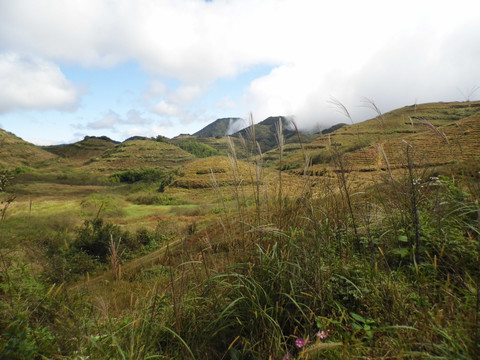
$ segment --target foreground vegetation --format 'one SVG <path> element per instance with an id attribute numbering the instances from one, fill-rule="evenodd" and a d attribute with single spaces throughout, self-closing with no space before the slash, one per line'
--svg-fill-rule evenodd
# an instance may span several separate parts
<path id="1" fill-rule="evenodd" d="M 0 351 L 4 359 L 306 359 L 477 359 L 480 353 L 480 204 L 480 159 L 478 153 L 452 164 L 433 167 L 423 166 L 421 148 L 404 140 L 396 157 L 396 167 L 390 166 L 387 153 L 376 171 L 355 171 L 349 153 L 333 146 L 323 149 L 325 170 L 322 176 L 310 176 L 312 163 L 307 151 L 303 152 L 304 172 L 299 175 L 263 168 L 263 155 L 256 150 L 253 130 L 246 140 L 247 163 L 237 160 L 233 145 L 228 159 L 203 159 L 182 170 L 169 172 L 148 170 L 119 172 L 103 179 L 102 192 L 82 193 L 82 208 L 50 208 L 40 213 L 18 212 L 5 206 L 1 224 L 0 281 Z M 122 222 L 138 204 L 166 215 L 154 222 L 122 226 Z M 278 169 L 284 169 L 282 125 L 277 124 Z M 4 205 L 9 204 L 8 173 L 2 174 Z M 18 181 L 13 190 L 35 188 L 39 183 Z M 200 180 L 209 176 L 210 189 Z"/>

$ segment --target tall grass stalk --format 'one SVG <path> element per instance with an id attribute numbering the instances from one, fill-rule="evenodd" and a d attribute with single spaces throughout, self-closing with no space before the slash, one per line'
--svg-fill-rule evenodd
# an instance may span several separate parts
<path id="1" fill-rule="evenodd" d="M 367 108 L 371 109 L 377 114 L 376 118 L 379 119 L 380 124 L 382 128 L 384 135 L 385 133 L 386 120 L 383 114 L 374 101 L 368 98 L 364 98 L 362 102 L 364 103 Z"/>
<path id="2" fill-rule="evenodd" d="M 333 161 L 336 167 L 336 173 L 339 185 L 341 195 L 343 196 L 346 202 L 349 215 L 350 215 L 352 226 L 354 233 L 354 245 L 356 250 L 360 250 L 361 247 L 356 220 L 350 188 L 347 176 L 348 171 L 345 162 L 344 155 L 335 150 L 333 157 Z M 348 224 L 348 222 L 345 223 Z"/>
<path id="3" fill-rule="evenodd" d="M 381 144 L 379 144 L 378 147 L 379 152 L 381 153 L 387 168 L 389 175 L 390 178 L 393 184 L 395 181 L 395 180 L 393 176 L 387 156 Z"/>
<path id="4" fill-rule="evenodd" d="M 244 225 L 246 221 L 246 196 L 244 188 L 243 183 L 242 175 L 239 170 L 239 165 L 234 144 L 230 137 L 228 137 L 228 142 L 231 153 L 228 154 L 228 157 L 232 173 L 234 190 L 234 195 L 236 202 L 240 218 L 240 223 L 242 227 L 241 232 L 243 234 L 247 233 L 246 232 Z"/>
<path id="5" fill-rule="evenodd" d="M 113 239 L 113 235 L 111 233 L 110 238 L 109 246 L 110 262 L 110 266 L 112 271 L 114 272 L 115 280 L 120 280 L 121 278 L 121 260 L 125 250 L 120 251 L 121 237 L 116 244 Z"/>
<path id="6" fill-rule="evenodd" d="M 441 131 L 431 123 L 425 119 L 421 119 L 421 123 L 427 127 L 429 129 L 436 135 L 442 139 L 445 144 L 449 144 L 449 141 L 446 135 L 443 131 Z"/>
<path id="7" fill-rule="evenodd" d="M 410 186 L 411 212 L 414 231 L 415 256 L 414 261 L 419 264 L 420 260 L 420 225 L 418 209 L 417 193 L 416 184 L 417 180 L 414 176 L 413 172 L 414 168 L 414 164 L 413 157 L 411 153 L 413 150 L 413 146 L 405 141 L 402 141 L 405 143 L 406 149 L 407 164 Z"/>
<path id="8" fill-rule="evenodd" d="M 249 166 L 249 176 L 252 186 L 253 196 L 255 203 L 256 223 L 257 227 L 261 222 L 261 213 L 262 209 L 261 196 L 261 185 L 263 181 L 263 155 L 261 147 L 257 141 L 254 121 L 252 112 L 249 116 L 249 126 L 246 130 L 246 134 L 250 141 L 250 146 L 248 146 L 244 140 L 242 143 L 247 154 L 247 162 L 251 162 L 253 166 L 254 174 L 252 174 L 252 168 Z"/>
<path id="9" fill-rule="evenodd" d="M 282 180 L 283 160 L 284 144 L 285 142 L 283 132 L 283 122 L 280 116 L 276 125 L 276 132 L 275 134 L 278 146 L 279 152 L 279 159 L 278 182 L 278 199 L 279 213 L 282 213 L 283 203 L 283 191 Z"/>
<path id="10" fill-rule="evenodd" d="M 346 106 L 340 101 L 334 97 L 331 97 L 327 102 L 332 105 L 333 108 L 338 112 L 347 118 L 351 123 L 353 127 L 354 123 L 354 122 L 352 117 Z M 356 129 L 357 145 L 360 145 L 360 134 L 358 128 Z"/>

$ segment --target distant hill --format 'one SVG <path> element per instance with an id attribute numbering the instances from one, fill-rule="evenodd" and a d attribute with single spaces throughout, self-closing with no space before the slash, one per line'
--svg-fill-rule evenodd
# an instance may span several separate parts
<path id="1" fill-rule="evenodd" d="M 231 135 L 232 133 L 236 132 L 244 128 L 249 125 L 244 119 L 238 118 L 222 118 L 216 120 L 199 131 L 193 134 L 193 136 L 204 137 L 222 137 L 227 135 Z"/>
<path id="2" fill-rule="evenodd" d="M 189 135 L 180 135 L 172 139 L 171 138 L 171 143 L 176 144 L 186 141 L 192 140 L 206 145 L 218 151 L 220 155 L 226 155 L 232 152 L 229 143 L 229 139 L 231 140 L 234 145 L 237 158 L 246 158 L 246 152 L 243 146 L 238 138 L 234 137 L 219 136 L 215 137 L 205 137 Z"/>
<path id="3" fill-rule="evenodd" d="M 131 169 L 146 168 L 151 167 L 172 168 L 178 166 L 195 159 L 195 156 L 170 143 L 156 141 L 149 138 L 144 140 L 130 140 L 116 145 L 95 158 L 93 158 L 84 166 L 88 169 L 96 172 L 109 173 Z"/>
<path id="4" fill-rule="evenodd" d="M 124 142 L 136 140 L 150 140 L 150 138 L 142 136 L 134 136 L 130 137 L 124 140 Z"/>
<path id="5" fill-rule="evenodd" d="M 276 129 L 279 119 L 282 123 L 285 144 L 297 144 L 300 148 L 299 137 L 302 143 L 308 143 L 320 135 L 314 134 L 298 133 L 293 124 L 289 119 L 283 116 L 272 116 L 254 125 L 252 134 L 252 126 L 248 124 L 246 120 L 239 118 L 226 118 L 218 119 L 201 130 L 191 135 L 181 135 L 172 139 L 172 143 L 176 143 L 184 140 L 190 137 L 196 137 L 198 141 L 203 143 L 217 150 L 222 154 L 230 153 L 230 147 L 225 136 L 231 136 L 235 147 L 236 155 L 240 158 L 246 158 L 247 151 L 240 140 L 241 137 L 245 140 L 244 144 L 248 146 L 248 151 L 252 153 L 257 153 L 258 149 L 251 141 L 254 133 L 255 139 L 255 143 L 259 144 L 263 154 L 277 147 Z M 346 124 L 337 124 L 328 129 L 322 131 L 324 134 L 338 129 Z M 270 159 L 276 158 L 274 154 Z"/>
<path id="6" fill-rule="evenodd" d="M 9 169 L 13 167 L 23 166 L 36 167 L 55 162 L 58 157 L 54 154 L 50 153 L 39 147 L 27 142 L 13 134 L 4 130 L 0 129 L 0 167 Z"/>
<path id="7" fill-rule="evenodd" d="M 98 137 L 92 136 L 87 136 L 82 140 L 72 144 L 68 144 L 44 146 L 43 149 L 70 161 L 82 163 L 96 157 L 102 156 L 106 151 L 115 147 L 119 142 L 113 140 L 105 136 Z"/>
<path id="8" fill-rule="evenodd" d="M 143 137 L 134 137 L 120 143 L 104 136 L 100 137 L 88 136 L 76 143 L 50 146 L 35 146 L 10 133 L 0 129 L 0 168 L 12 168 L 25 166 L 44 170 L 62 167 L 72 167 L 80 170 L 107 173 L 145 167 L 164 167 L 169 168 L 186 165 L 197 158 L 231 153 L 230 144 L 234 145 L 236 156 L 241 159 L 257 154 L 257 142 L 262 150 L 264 166 L 278 167 L 279 156 L 276 126 L 281 120 L 285 142 L 281 168 L 303 171 L 306 159 L 310 159 L 309 171 L 313 174 L 321 173 L 331 165 L 332 154 L 343 154 L 351 169 L 366 172 L 374 171 L 385 166 L 384 154 L 388 159 L 392 168 L 401 168 L 404 164 L 405 141 L 410 143 L 416 150 L 415 164 L 439 165 L 460 161 L 464 154 L 475 155 L 480 147 L 480 101 L 431 103 L 406 106 L 352 125 L 338 124 L 315 134 L 299 134 L 288 118 L 281 116 L 270 117 L 257 124 L 244 128 L 246 122 L 239 118 L 229 118 L 219 119 L 193 135 L 181 135 L 170 140 L 159 135 L 156 140 Z M 242 128 L 228 137 L 224 136 L 237 127 Z"/>
<path id="9" fill-rule="evenodd" d="M 255 137 L 255 141 L 259 144 L 262 152 L 264 153 L 277 147 L 278 146 L 277 135 L 277 127 L 280 120 L 282 124 L 283 133 L 285 144 L 292 143 L 299 143 L 299 136 L 302 143 L 308 143 L 319 135 L 313 134 L 308 135 L 306 134 L 298 133 L 293 124 L 289 119 L 283 116 L 276 116 L 274 117 L 270 117 L 254 125 L 253 130 L 250 126 L 232 135 L 232 136 L 245 138 L 247 141 L 252 139 L 253 135 Z"/>

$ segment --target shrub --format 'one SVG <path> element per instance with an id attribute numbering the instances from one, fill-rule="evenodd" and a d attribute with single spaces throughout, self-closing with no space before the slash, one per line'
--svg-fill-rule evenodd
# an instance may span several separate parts
<path id="1" fill-rule="evenodd" d="M 186 151 L 194 155 L 199 158 L 204 158 L 212 156 L 219 155 L 220 153 L 219 151 L 208 145 L 191 139 L 187 140 L 182 140 L 176 143 L 177 146 Z"/>
<path id="2" fill-rule="evenodd" d="M 102 218 L 96 218 L 92 220 L 86 220 L 81 228 L 78 229 L 76 238 L 73 244 L 74 248 L 87 254 L 103 262 L 106 262 L 109 251 L 109 245 L 111 236 L 116 240 L 120 238 L 125 238 L 127 234 L 121 231 L 116 225 L 109 223 L 105 223 Z"/>
<path id="3" fill-rule="evenodd" d="M 171 184 L 177 175 L 176 171 L 153 168 L 148 168 L 144 169 L 133 169 L 113 174 L 110 176 L 110 180 L 114 182 L 119 182 L 132 184 L 138 182 L 157 183 L 159 184 L 158 191 L 163 192 L 167 186 Z"/>
<path id="4" fill-rule="evenodd" d="M 190 202 L 185 199 L 175 197 L 170 195 L 160 194 L 143 193 L 135 196 L 133 195 L 128 197 L 127 200 L 135 204 L 144 205 L 185 205 Z"/>

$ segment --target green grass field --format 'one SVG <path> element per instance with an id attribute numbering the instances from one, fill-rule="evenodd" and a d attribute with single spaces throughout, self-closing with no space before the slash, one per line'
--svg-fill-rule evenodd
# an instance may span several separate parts
<path id="1" fill-rule="evenodd" d="M 170 144 L 149 139 L 114 144 L 105 139 L 90 138 L 76 146 L 36 149 L 43 162 L 5 158 L 1 176 L 0 265 L 0 358 L 11 359 L 478 359 L 480 339 L 480 169 L 479 102 L 426 104 L 406 107 L 358 124 L 343 127 L 312 142 L 287 144 L 264 154 L 248 143 L 241 156 L 227 155 L 199 158 Z M 13 143 L 19 152 L 23 144 L 17 138 Z"/>

